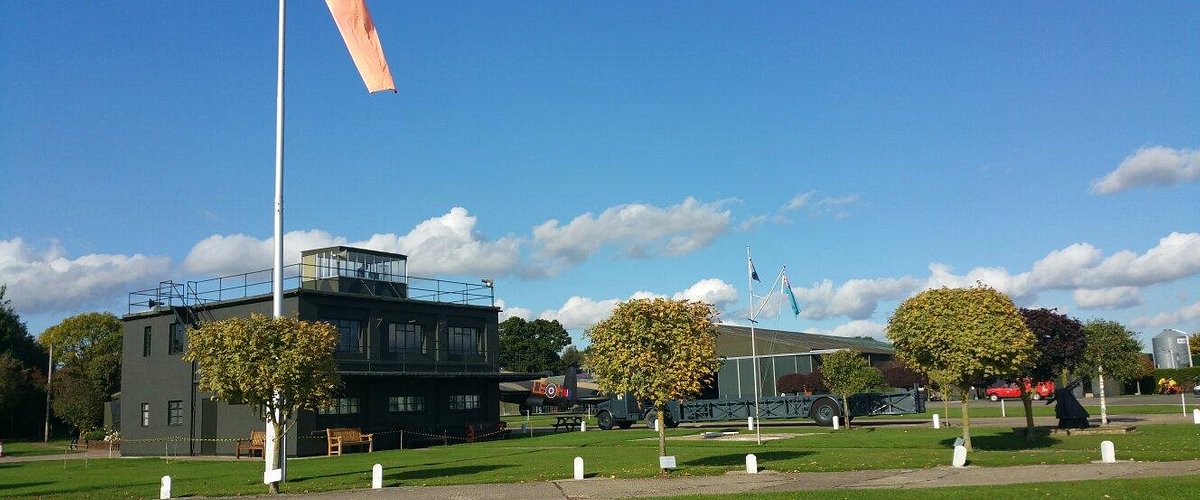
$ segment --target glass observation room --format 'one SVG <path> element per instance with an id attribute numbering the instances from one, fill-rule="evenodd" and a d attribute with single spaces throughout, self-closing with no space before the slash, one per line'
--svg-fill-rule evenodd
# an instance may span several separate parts
<path id="1" fill-rule="evenodd" d="M 407 272 L 407 257 L 403 255 L 342 246 L 303 251 L 301 255 L 301 288 L 346 293 L 360 293 L 405 298 L 408 279 Z"/>

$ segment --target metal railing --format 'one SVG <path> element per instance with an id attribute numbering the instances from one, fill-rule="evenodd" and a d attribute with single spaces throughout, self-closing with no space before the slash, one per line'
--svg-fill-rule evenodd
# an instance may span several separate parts
<path id="1" fill-rule="evenodd" d="M 396 297 L 414 300 L 454 304 L 494 306 L 494 289 L 486 283 L 469 283 L 413 276 L 387 276 L 385 280 L 368 274 L 349 276 L 345 273 L 330 273 L 328 269 L 302 264 L 292 264 L 283 268 L 283 289 L 287 291 L 304 288 L 306 283 L 316 283 L 325 280 L 339 280 L 364 285 L 353 287 L 354 292 L 340 291 L 357 295 Z M 162 281 L 155 287 L 129 292 L 127 314 L 151 311 L 161 307 L 203 307 L 219 302 L 242 299 L 272 293 L 273 281 L 271 268 L 250 272 L 199 280 L 180 282 L 170 280 Z"/>

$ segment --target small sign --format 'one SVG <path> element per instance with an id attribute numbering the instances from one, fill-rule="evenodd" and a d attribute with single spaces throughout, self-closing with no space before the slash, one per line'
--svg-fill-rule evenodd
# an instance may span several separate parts
<path id="1" fill-rule="evenodd" d="M 268 470 L 264 472 L 263 480 L 264 484 L 270 484 L 280 482 L 282 481 L 282 469 L 274 469 L 272 470 Z"/>
<path id="2" fill-rule="evenodd" d="M 677 467 L 676 462 L 676 456 L 659 456 L 660 469 L 674 469 Z"/>
<path id="3" fill-rule="evenodd" d="M 1182 344 L 1180 345 L 1187 344 L 1189 340 L 1185 337 L 1181 337 L 1176 339 L 1177 344 Z"/>

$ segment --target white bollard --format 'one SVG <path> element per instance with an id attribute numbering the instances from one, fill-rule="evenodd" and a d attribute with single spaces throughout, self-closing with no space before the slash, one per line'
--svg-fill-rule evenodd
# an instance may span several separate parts
<path id="1" fill-rule="evenodd" d="M 967 451 L 966 447 L 962 445 L 959 445 L 954 447 L 953 461 L 952 463 L 953 467 L 960 468 L 965 467 L 967 459 Z"/>
<path id="2" fill-rule="evenodd" d="M 660 429 L 660 425 L 661 419 L 656 418 L 654 422 L 654 431 L 659 433 Z"/>
<path id="3" fill-rule="evenodd" d="M 575 457 L 574 460 L 573 480 L 584 480 L 584 461 L 582 457 Z"/>
<path id="4" fill-rule="evenodd" d="M 581 421 L 580 424 L 580 432 L 586 432 L 586 421 Z"/>
<path id="5" fill-rule="evenodd" d="M 1005 399 L 1001 398 L 1000 400 L 1002 417 L 1007 417 L 1006 412 Z"/>
<path id="6" fill-rule="evenodd" d="M 1115 454 L 1115 449 L 1114 445 L 1112 441 L 1103 441 L 1101 445 L 1102 463 L 1116 463 Z"/>
<path id="7" fill-rule="evenodd" d="M 383 486 L 383 469 L 381 464 L 375 464 L 372 468 L 372 489 L 381 489 Z"/>
<path id="8" fill-rule="evenodd" d="M 933 426 L 934 429 L 940 429 L 940 418 L 939 414 L 934 413 L 932 418 Z"/>
<path id="9" fill-rule="evenodd" d="M 746 472 L 749 474 L 758 474 L 758 469 L 757 458 L 755 454 L 746 454 Z"/>
<path id="10" fill-rule="evenodd" d="M 171 497 L 172 478 L 168 475 L 161 478 L 160 495 L 160 500 L 166 499 L 170 499 Z"/>
<path id="11" fill-rule="evenodd" d="M 1200 409 L 1194 409 L 1193 412 L 1193 419 L 1195 424 L 1200 424 Z"/>
<path id="12" fill-rule="evenodd" d="M 748 430 L 754 430 L 754 417 L 750 416 L 752 417 L 747 417 L 747 420 Z"/>
<path id="13" fill-rule="evenodd" d="M 832 421 L 834 430 L 839 430 L 840 426 L 840 420 L 839 416 L 834 416 Z"/>

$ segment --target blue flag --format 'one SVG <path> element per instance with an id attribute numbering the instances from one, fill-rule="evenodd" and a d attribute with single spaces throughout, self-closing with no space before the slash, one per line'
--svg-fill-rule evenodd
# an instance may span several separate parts
<path id="1" fill-rule="evenodd" d="M 748 259 L 749 271 L 751 279 L 755 281 L 761 282 L 758 274 L 757 273 L 754 265 L 752 259 Z"/>
<path id="2" fill-rule="evenodd" d="M 782 285 L 784 293 L 790 298 L 790 302 L 794 315 L 798 316 L 800 314 L 800 310 L 789 281 L 785 274 L 782 278 Z"/>

